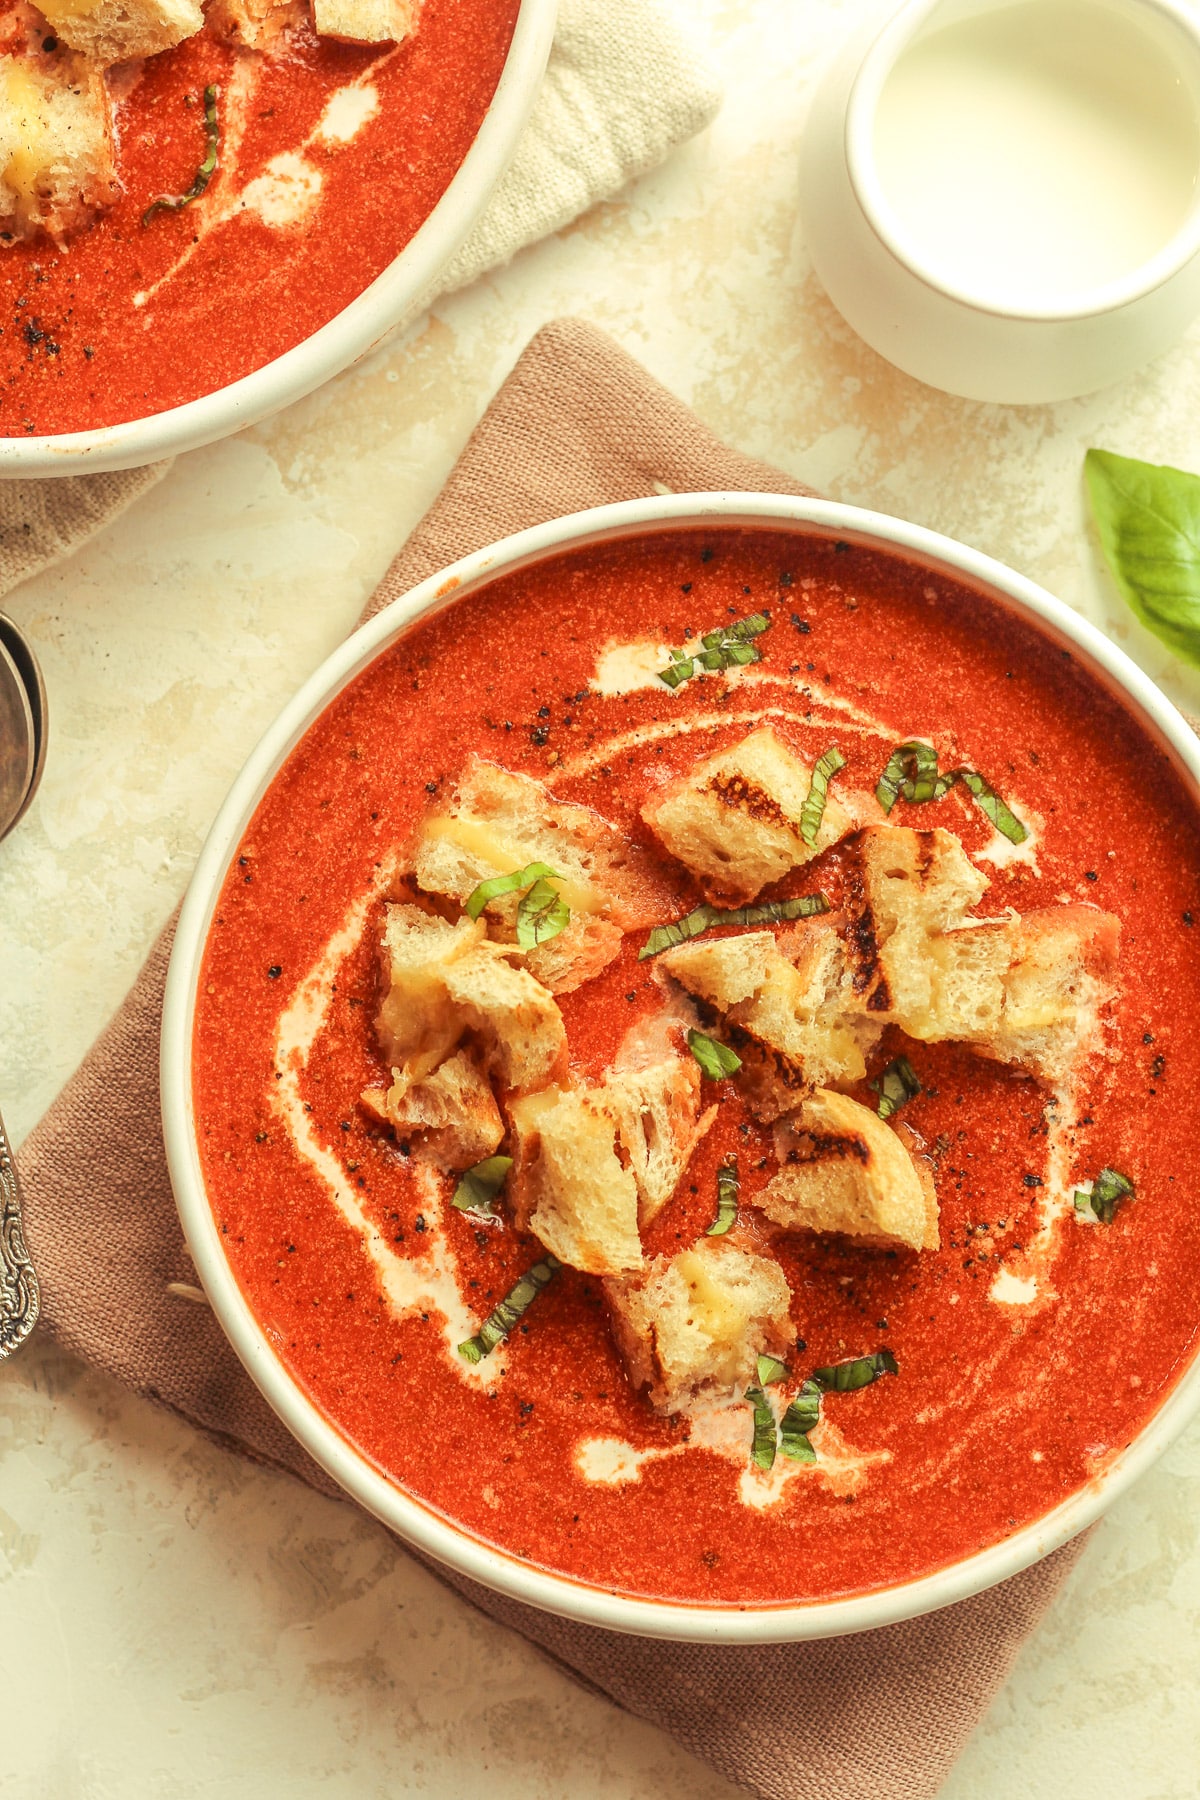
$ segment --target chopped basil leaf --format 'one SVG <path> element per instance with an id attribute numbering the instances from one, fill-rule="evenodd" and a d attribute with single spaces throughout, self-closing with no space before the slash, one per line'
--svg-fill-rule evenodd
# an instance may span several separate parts
<path id="1" fill-rule="evenodd" d="M 964 767 L 946 773 L 938 777 L 939 792 L 935 797 L 940 798 L 947 792 L 956 780 L 961 782 L 973 796 L 980 809 L 999 832 L 1013 844 L 1023 843 L 1028 835 L 1027 829 L 978 772 Z"/>
<path id="2" fill-rule="evenodd" d="M 740 1058 L 728 1047 L 698 1030 L 690 1030 L 687 1034 L 687 1044 L 708 1079 L 717 1080 L 736 1074 L 742 1066 Z"/>
<path id="3" fill-rule="evenodd" d="M 754 1411 L 753 1436 L 751 1455 L 755 1464 L 764 1470 L 771 1470 L 776 1457 L 777 1443 L 777 1429 L 774 1414 L 766 1395 L 760 1387 L 748 1387 L 745 1392 L 745 1398 L 752 1404 Z"/>
<path id="4" fill-rule="evenodd" d="M 217 168 L 220 138 L 220 128 L 217 102 L 220 89 L 215 85 L 208 85 L 204 91 L 204 104 L 206 143 L 206 153 L 188 190 L 181 195 L 173 197 L 165 196 L 155 199 L 142 215 L 143 227 L 159 211 L 178 211 L 188 206 L 204 192 Z"/>
<path id="5" fill-rule="evenodd" d="M 492 1203 L 502 1189 L 513 1161 L 510 1156 L 494 1155 L 467 1169 L 460 1178 L 452 1198 L 452 1205 L 460 1210 L 490 1213 Z"/>
<path id="6" fill-rule="evenodd" d="M 752 640 L 767 630 L 771 623 L 769 614 L 763 611 L 704 634 L 701 639 L 701 649 L 692 653 L 674 649 L 670 651 L 671 661 L 667 668 L 658 672 L 658 678 L 673 690 L 696 674 L 697 668 L 711 672 L 761 661 L 761 651 Z"/>
<path id="7" fill-rule="evenodd" d="M 897 799 L 902 797 L 911 801 L 927 801 L 934 797 L 937 778 L 938 755 L 933 746 L 921 740 L 909 740 L 893 749 L 876 789 L 876 798 L 885 814 L 889 814 Z"/>
<path id="8" fill-rule="evenodd" d="M 808 845 L 815 845 L 824 813 L 830 778 L 845 766 L 846 759 L 836 746 L 832 746 L 819 759 L 814 767 L 808 794 L 801 809 L 800 830 L 801 837 Z"/>
<path id="9" fill-rule="evenodd" d="M 845 1392 L 854 1391 L 872 1383 L 883 1374 L 897 1375 L 899 1371 L 895 1357 L 890 1350 L 884 1349 L 865 1356 L 814 1370 L 812 1380 L 822 1392 Z"/>
<path id="10" fill-rule="evenodd" d="M 888 1064 L 877 1079 L 869 1081 L 867 1085 L 879 1095 L 877 1111 L 880 1118 L 886 1121 L 923 1090 L 921 1084 L 907 1057 L 898 1057 Z"/>
<path id="11" fill-rule="evenodd" d="M 1074 1204 L 1077 1212 L 1090 1214 L 1098 1223 L 1111 1224 L 1118 1206 L 1123 1200 L 1135 1194 L 1134 1183 L 1116 1170 L 1105 1167 L 1090 1185 L 1074 1191 Z"/>
<path id="12" fill-rule="evenodd" d="M 459 1354 L 468 1362 L 477 1364 L 512 1332 L 529 1306 L 554 1278 L 562 1265 L 552 1253 L 532 1265 L 487 1317 L 475 1336 L 457 1346 Z"/>
<path id="13" fill-rule="evenodd" d="M 639 960 L 644 960 L 692 939 L 709 930 L 724 926 L 772 924 L 814 916 L 830 911 L 829 901 L 823 894 L 817 893 L 788 900 L 763 903 L 730 910 L 719 909 L 705 903 L 696 908 L 682 919 L 653 928 L 639 955 Z"/>
<path id="14" fill-rule="evenodd" d="M 718 1211 L 715 1220 L 706 1230 L 706 1235 L 725 1235 L 736 1219 L 739 1193 L 739 1176 L 736 1156 L 721 1165 L 717 1172 Z"/>
<path id="15" fill-rule="evenodd" d="M 465 903 L 465 909 L 470 919 L 477 920 L 489 902 L 499 897 L 528 888 L 540 880 L 548 879 L 560 879 L 552 868 L 541 862 L 535 862 L 509 874 L 495 876 L 482 882 L 471 892 Z"/>
<path id="16" fill-rule="evenodd" d="M 786 1378 L 788 1372 L 787 1367 L 780 1359 L 761 1353 L 757 1358 L 756 1365 L 758 1384 L 764 1388 Z"/>
<path id="17" fill-rule="evenodd" d="M 999 832 L 1013 844 L 1025 842 L 1028 830 L 979 772 L 965 767 L 938 773 L 938 754 L 932 746 L 919 740 L 910 740 L 893 750 L 876 789 L 876 798 L 885 814 L 889 815 L 898 797 L 915 804 L 943 799 L 956 782 L 961 782 L 972 795 L 980 809 Z"/>
<path id="18" fill-rule="evenodd" d="M 816 1455 L 808 1441 L 808 1435 L 819 1422 L 821 1389 L 813 1379 L 804 1381 L 799 1391 L 785 1412 L 780 1423 L 779 1446 L 784 1455 L 796 1461 L 816 1461 Z"/>
<path id="19" fill-rule="evenodd" d="M 545 878 L 539 878 L 519 903 L 516 921 L 517 942 L 520 947 L 527 950 L 548 941 L 560 933 L 570 922 L 570 910 L 566 903 Z"/>

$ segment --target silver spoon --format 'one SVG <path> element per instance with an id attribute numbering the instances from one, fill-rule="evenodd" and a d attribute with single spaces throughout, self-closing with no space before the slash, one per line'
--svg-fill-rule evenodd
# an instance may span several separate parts
<path id="1" fill-rule="evenodd" d="M 38 789 L 45 762 L 48 738 L 48 712 L 44 682 L 32 648 L 13 620 L 0 612 L 0 838 L 19 822 Z"/>
<path id="2" fill-rule="evenodd" d="M 48 715 L 44 685 L 34 653 L 15 623 L 0 613 L 0 838 L 13 828 L 28 807 L 40 781 L 46 753 Z M 40 1306 L 38 1280 L 24 1241 L 19 1182 L 15 1162 L 0 1117 L 0 1361 L 24 1343 L 37 1322 Z"/>
<path id="3" fill-rule="evenodd" d="M 40 1308 L 39 1286 L 34 1268 L 25 1245 L 22 1226 L 21 1195 L 15 1162 L 0 1118 L 0 1361 L 19 1348 L 32 1331 L 37 1321 Z"/>

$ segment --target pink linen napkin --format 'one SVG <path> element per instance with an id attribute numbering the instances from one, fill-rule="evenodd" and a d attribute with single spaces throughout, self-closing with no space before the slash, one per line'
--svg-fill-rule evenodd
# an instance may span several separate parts
<path id="1" fill-rule="evenodd" d="M 732 1781 L 767 1800 L 930 1800 L 1006 1676 L 1022 1641 L 1038 1621 L 1079 1551 L 1078 1541 L 1002 1586 L 942 1612 L 867 1634 L 804 1644 L 738 1648 L 657 1644 L 560 1619 L 499 1596 L 439 1566 L 434 1571 L 463 1597 L 534 1642 L 585 1684 L 666 1730 Z M 125 1004 L 22 1150 L 31 1246 L 41 1273 L 47 1327 L 64 1346 L 185 1417 L 241 1454 L 282 1467 L 328 1494 L 342 1491 L 299 1448 L 254 1388 L 209 1312 L 172 1296 L 168 1283 L 194 1283 L 167 1177 L 158 1110 L 158 1026 L 173 925 L 168 925 Z M 663 490 L 755 489 L 803 494 L 801 484 L 726 447 L 601 332 L 567 319 L 539 333 L 489 408 L 434 506 L 394 562 L 367 608 L 368 615 L 447 563 L 506 534 L 567 512 Z M 98 1206 L 110 1223 L 99 1241 L 87 1224 Z"/>

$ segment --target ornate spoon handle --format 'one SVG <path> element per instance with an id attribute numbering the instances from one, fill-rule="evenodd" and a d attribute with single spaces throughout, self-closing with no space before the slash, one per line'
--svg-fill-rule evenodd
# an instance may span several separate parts
<path id="1" fill-rule="evenodd" d="M 37 1321 L 40 1303 L 38 1281 L 23 1238 L 20 1189 L 15 1162 L 0 1117 L 0 1360 L 15 1351 L 31 1333 Z"/>

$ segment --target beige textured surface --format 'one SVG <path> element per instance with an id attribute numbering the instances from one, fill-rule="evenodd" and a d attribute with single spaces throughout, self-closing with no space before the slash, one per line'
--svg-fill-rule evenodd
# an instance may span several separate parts
<path id="1" fill-rule="evenodd" d="M 695 0 L 718 37 L 732 100 L 713 133 L 621 201 L 440 309 L 411 339 L 249 438 L 190 457 L 110 531 L 8 602 L 43 653 L 58 715 L 54 754 L 42 796 L 19 836 L 0 851 L 0 1093 L 18 1134 L 34 1121 L 124 990 L 184 880 L 205 825 L 240 757 L 287 693 L 351 621 L 398 540 L 429 502 L 489 393 L 539 322 L 574 309 L 606 325 L 724 436 L 828 490 L 914 517 L 1004 557 L 1113 630 L 1156 677 L 1166 654 L 1120 614 L 1084 526 L 1079 461 L 1088 443 L 1200 468 L 1200 334 L 1125 387 L 1090 400 L 1019 413 L 949 401 L 890 371 L 847 333 L 813 285 L 795 225 L 796 136 L 814 65 L 860 12 L 859 0 Z M 37 1348 L 0 1374 L 0 1619 L 22 1648 L 7 1660 L 0 1793 L 74 1797 L 436 1794 L 717 1798 L 728 1790 L 663 1739 L 576 1690 L 503 1633 L 443 1598 L 363 1520 L 278 1478 L 247 1469 L 75 1366 Z M 1054 1794 L 1057 1800 L 1175 1800 L 1195 1796 L 1200 1598 L 1200 1434 L 1195 1430 L 1110 1517 L 945 1790 L 944 1800 Z M 1168 691 L 1197 703 L 1196 677 L 1170 674 Z"/>

